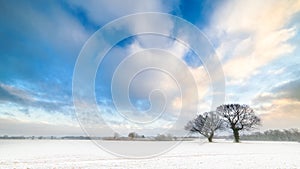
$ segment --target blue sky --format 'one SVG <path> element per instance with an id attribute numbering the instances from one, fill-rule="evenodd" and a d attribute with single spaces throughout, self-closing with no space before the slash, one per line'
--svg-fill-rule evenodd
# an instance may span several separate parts
<path id="1" fill-rule="evenodd" d="M 74 67 L 79 53 L 89 37 L 104 25 L 120 17 L 141 12 L 158 12 L 170 14 L 183 18 L 198 27 L 211 42 L 221 62 L 225 78 L 225 103 L 235 102 L 249 104 L 261 117 L 263 121 L 262 129 L 275 128 L 300 128 L 300 50 L 299 46 L 300 38 L 300 1 L 294 1 L 220 1 L 175 0 L 171 1 L 155 0 L 149 1 L 129 0 L 95 1 L 14 1 L 0 0 L 0 135 L 84 135 L 77 120 L 72 98 L 72 83 Z M 210 80 L 203 63 L 194 52 L 171 38 L 154 35 L 140 35 L 125 39 L 112 48 L 99 66 L 95 80 L 95 94 L 100 114 L 111 128 L 115 131 L 125 135 L 131 130 L 151 135 L 163 132 L 181 132 L 182 128 L 177 128 L 173 131 L 167 131 L 168 127 L 174 124 L 181 105 L 177 86 L 168 75 L 152 70 L 135 78 L 129 92 L 130 100 L 137 110 L 128 114 L 131 118 L 145 117 L 145 112 L 152 106 L 148 99 L 149 92 L 155 87 L 161 87 L 170 102 L 167 106 L 165 115 L 158 121 L 145 128 L 139 125 L 128 122 L 119 115 L 112 100 L 111 81 L 114 72 L 120 63 L 126 59 L 131 54 L 149 48 L 161 48 L 169 51 L 184 63 L 196 80 L 198 96 L 197 111 L 185 111 L 182 125 L 195 116 L 197 112 L 209 111 L 211 107 L 212 91 L 211 87 L 214 82 Z M 175 31 L 174 22 L 157 19 L 158 26 L 166 26 L 170 34 Z M 133 25 L 132 30 L 141 26 L 154 26 L 142 20 L 139 25 Z M 168 66 L 182 71 L 181 66 L 174 65 L 171 59 Z M 147 112 L 149 117 L 156 116 L 155 112 Z M 104 135 L 112 135 L 112 133 L 105 131 L 100 132 Z M 163 56 L 158 63 L 167 62 Z M 190 88 L 190 83 L 182 88 Z"/>

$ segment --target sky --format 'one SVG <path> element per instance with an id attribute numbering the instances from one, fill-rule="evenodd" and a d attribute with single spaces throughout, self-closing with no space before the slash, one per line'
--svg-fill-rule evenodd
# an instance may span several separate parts
<path id="1" fill-rule="evenodd" d="M 158 0 L 126 0 L 48 1 L 31 0 L 27 1 L 7 0 L 0 0 L 0 135 L 83 135 L 89 124 L 94 127 L 98 135 L 111 135 L 115 132 L 125 135 L 131 131 L 147 135 L 155 135 L 159 133 L 184 133 L 184 124 L 200 113 L 212 110 L 213 96 L 217 93 L 213 88 L 220 83 L 218 75 L 224 80 L 224 103 L 237 103 L 250 105 L 262 120 L 260 130 L 277 129 L 300 128 L 300 0 L 268 0 L 264 1 L 256 0 L 234 1 L 220 0 L 215 1 L 179 0 L 170 1 Z M 102 37 L 109 43 L 116 37 L 127 32 L 135 33 L 142 29 L 161 30 L 165 32 L 165 36 L 154 34 L 141 34 L 122 39 L 108 51 L 99 65 L 93 80 L 95 86 L 93 91 L 97 105 L 91 116 L 83 116 L 74 105 L 72 94 L 83 93 L 94 88 L 87 86 L 74 90 L 74 75 L 80 54 L 91 37 L 104 26 L 121 17 L 147 12 L 153 12 L 167 14 L 181 18 L 194 25 L 203 35 L 214 50 L 210 53 L 202 52 L 200 57 L 191 47 L 199 45 L 204 51 L 207 44 L 191 40 L 193 36 L 172 19 L 157 18 L 148 20 L 142 17 L 124 27 L 117 25 L 113 30 L 115 36 Z M 217 57 L 221 65 L 222 74 L 209 71 L 207 67 L 207 59 Z M 149 69 L 134 75 L 137 68 L 145 66 L 150 63 L 157 66 L 161 64 L 163 69 Z M 185 45 L 176 38 L 187 40 L 191 44 Z M 128 103 L 123 99 L 127 96 L 132 108 L 126 107 Z M 96 65 L 88 61 L 83 69 L 89 70 L 89 64 Z M 86 103 L 87 110 L 93 106 Z M 131 80 L 129 85 L 125 77 Z M 113 130 L 106 130 L 106 126 Z"/>

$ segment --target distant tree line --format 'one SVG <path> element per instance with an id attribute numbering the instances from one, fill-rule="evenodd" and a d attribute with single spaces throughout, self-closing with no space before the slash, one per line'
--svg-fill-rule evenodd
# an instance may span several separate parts
<path id="1" fill-rule="evenodd" d="M 0 139 L 29 139 L 23 136 L 13 136 L 3 135 L 5 136 L 0 136 Z"/>
<path id="2" fill-rule="evenodd" d="M 100 136 L 99 138 L 95 137 L 92 138 L 87 136 L 65 136 L 61 137 L 51 136 L 13 136 L 3 135 L 5 136 L 0 136 L 0 139 L 23 139 L 40 140 L 59 140 L 63 139 L 68 140 L 87 140 L 96 139 L 100 139 Z"/>
<path id="3" fill-rule="evenodd" d="M 251 140 L 268 141 L 300 141 L 300 133 L 299 129 L 292 128 L 294 129 L 274 130 L 269 130 L 262 132 L 255 132 L 250 134 L 244 135 L 241 136 L 241 140 Z"/>
<path id="4" fill-rule="evenodd" d="M 144 135 L 140 135 L 135 132 L 131 132 L 128 134 L 128 138 L 134 139 L 137 138 L 145 138 L 145 136 Z"/>

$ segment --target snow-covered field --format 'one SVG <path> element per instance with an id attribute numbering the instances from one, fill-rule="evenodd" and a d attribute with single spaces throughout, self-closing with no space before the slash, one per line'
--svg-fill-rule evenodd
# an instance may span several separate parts
<path id="1" fill-rule="evenodd" d="M 208 143 L 200 144 L 199 140 L 191 141 L 184 141 L 175 148 L 163 155 L 151 158 L 141 159 L 128 159 L 114 156 L 100 149 L 90 141 L 86 140 L 0 140 L 0 168 L 139 168 L 168 168 L 172 169 L 177 168 L 193 168 L 197 169 L 206 168 L 258 168 L 300 168 L 300 143 L 294 142 L 250 142 L 234 143 L 222 140 L 218 140 L 214 143 Z M 132 143 L 123 141 L 119 144 L 127 144 Z"/>

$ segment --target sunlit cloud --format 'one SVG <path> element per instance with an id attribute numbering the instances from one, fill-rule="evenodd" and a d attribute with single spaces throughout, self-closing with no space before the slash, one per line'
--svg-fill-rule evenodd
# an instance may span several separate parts
<path id="1" fill-rule="evenodd" d="M 216 11 L 212 18 L 211 25 L 207 31 L 211 38 L 219 44 L 217 50 L 223 62 L 225 74 L 230 85 L 231 84 L 239 84 L 250 77 L 259 73 L 259 69 L 264 66 L 266 66 L 271 62 L 280 57 L 283 57 L 293 52 L 297 44 L 292 44 L 288 41 L 296 35 L 297 28 L 293 25 L 288 25 L 294 15 L 295 14 L 300 11 L 300 5 L 298 1 L 245 1 L 241 2 L 237 1 L 230 1 L 219 7 L 219 10 Z"/>

